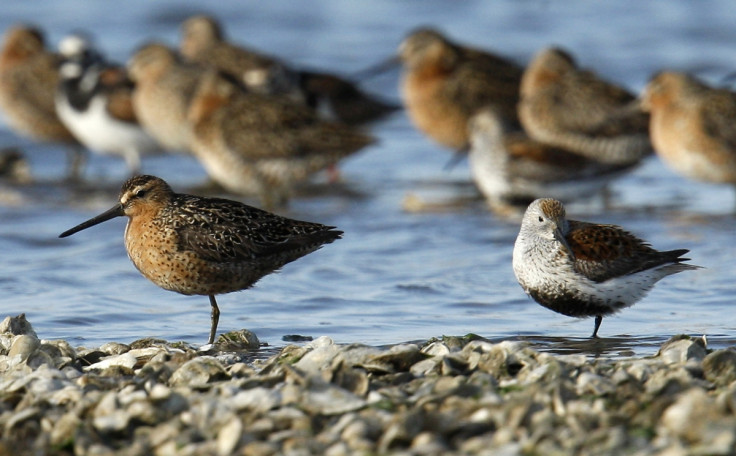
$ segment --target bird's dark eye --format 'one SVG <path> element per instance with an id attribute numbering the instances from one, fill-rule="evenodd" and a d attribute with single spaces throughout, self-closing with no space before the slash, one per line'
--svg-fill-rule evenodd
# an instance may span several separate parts
<path id="1" fill-rule="evenodd" d="M 144 189 L 140 189 L 136 191 L 134 195 L 137 198 L 141 198 L 145 196 L 147 192 L 148 191 Z"/>
<path id="2" fill-rule="evenodd" d="M 544 220 L 542 216 L 539 216 L 538 218 L 539 222 L 544 222 Z"/>

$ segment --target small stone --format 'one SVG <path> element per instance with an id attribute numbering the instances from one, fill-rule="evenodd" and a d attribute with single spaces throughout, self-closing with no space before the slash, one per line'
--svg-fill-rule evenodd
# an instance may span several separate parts
<path id="1" fill-rule="evenodd" d="M 233 453 L 240 440 L 243 430 L 243 426 L 241 421 L 237 416 L 233 416 L 220 430 L 217 435 L 217 454 L 223 456 L 227 456 Z"/>
<path id="2" fill-rule="evenodd" d="M 440 357 L 448 355 L 451 352 L 447 345 L 441 342 L 433 342 L 428 345 L 422 348 L 420 351 L 425 354 L 431 356 L 440 356 Z"/>
<path id="3" fill-rule="evenodd" d="M 327 383 L 318 378 L 313 378 L 310 382 L 308 389 L 304 394 L 301 405 L 308 413 L 326 415 L 336 415 L 360 409 L 366 405 L 365 400 L 343 389 Z"/>
<path id="4" fill-rule="evenodd" d="M 344 442 L 337 442 L 328 447 L 324 454 L 326 456 L 348 456 L 352 454 L 348 445 Z"/>
<path id="5" fill-rule="evenodd" d="M 247 378 L 257 376 L 257 371 L 247 364 L 246 363 L 238 362 L 228 367 L 227 372 L 231 377 L 236 378 Z"/>
<path id="6" fill-rule="evenodd" d="M 25 314 L 23 313 L 15 317 L 6 317 L 0 324 L 0 334 L 8 333 L 14 335 L 29 335 L 38 338 L 30 323 L 26 318 Z"/>
<path id="7" fill-rule="evenodd" d="M 14 337 L 11 344 L 10 349 L 7 356 L 11 358 L 17 357 L 20 362 L 26 361 L 32 353 L 36 351 L 40 345 L 39 339 L 33 335 L 23 334 Z"/>
<path id="8" fill-rule="evenodd" d="M 279 453 L 279 449 L 276 444 L 269 442 L 265 442 L 255 441 L 249 443 L 245 445 L 242 452 L 243 456 L 271 456 L 275 455 Z"/>
<path id="9" fill-rule="evenodd" d="M 24 421 L 33 419 L 40 415 L 40 410 L 36 407 L 29 407 L 14 413 L 4 424 L 4 431 L 11 434 L 16 425 L 24 422 Z"/>
<path id="10" fill-rule="evenodd" d="M 71 360 L 77 359 L 76 352 L 67 341 L 63 340 L 41 340 L 41 349 L 45 350 L 51 355 L 55 357 L 60 357 L 67 358 Z"/>
<path id="11" fill-rule="evenodd" d="M 440 369 L 442 362 L 442 358 L 435 357 L 423 360 L 416 363 L 411 366 L 410 371 L 414 376 L 419 377 L 438 374 L 440 373 Z"/>
<path id="12" fill-rule="evenodd" d="M 222 365 L 214 358 L 204 356 L 189 360 L 176 370 L 171 376 L 170 383 L 173 386 L 203 387 L 212 382 L 229 379 L 229 377 Z"/>
<path id="13" fill-rule="evenodd" d="M 161 401 L 169 399 L 171 396 L 171 389 L 165 385 L 161 384 L 156 384 L 150 389 L 149 396 L 152 401 Z"/>
<path id="14" fill-rule="evenodd" d="M 120 343 L 114 342 L 108 342 L 99 347 L 99 351 L 101 351 L 109 355 L 119 355 L 127 352 L 131 349 L 128 345 Z"/>
<path id="15" fill-rule="evenodd" d="M 136 349 L 165 346 L 168 343 L 164 340 L 151 337 L 139 339 L 130 344 L 130 349 Z"/>
<path id="16" fill-rule="evenodd" d="M 386 366 L 387 372 L 405 372 L 409 370 L 412 365 L 426 358 L 426 355 L 420 352 L 419 347 L 415 344 L 400 344 L 391 347 L 388 351 L 369 357 L 368 364 L 378 366 Z"/>
<path id="17" fill-rule="evenodd" d="M 130 421 L 130 416 L 125 410 L 121 409 L 117 401 L 116 392 L 107 392 L 94 409 L 93 415 L 94 417 L 92 423 L 97 430 L 103 433 L 119 432 L 127 428 Z"/>
<path id="18" fill-rule="evenodd" d="M 468 362 L 460 356 L 454 355 L 447 355 L 442 358 L 441 367 L 441 375 L 462 375 L 468 372 L 469 368 Z"/>
<path id="19" fill-rule="evenodd" d="M 300 359 L 293 366 L 308 374 L 317 374 L 322 370 L 330 366 L 333 360 L 341 350 L 339 346 L 335 344 L 331 339 L 326 339 L 320 338 L 307 345 L 315 347 Z"/>
<path id="20" fill-rule="evenodd" d="M 282 337 L 282 341 L 294 343 L 295 342 L 309 342 L 314 340 L 312 336 L 306 336 L 294 334 L 290 335 L 285 335 Z"/>
<path id="21" fill-rule="evenodd" d="M 68 386 L 53 392 L 47 400 L 50 404 L 55 405 L 75 404 L 79 402 L 82 398 L 83 394 L 79 387 L 75 385 L 68 385 Z"/>
<path id="22" fill-rule="evenodd" d="M 260 342 L 256 334 L 246 329 L 240 329 L 242 330 L 228 332 L 220 335 L 214 344 L 217 349 L 223 351 L 257 350 L 260 348 Z"/>
<path id="23" fill-rule="evenodd" d="M 578 376 L 576 384 L 577 392 L 579 395 L 592 394 L 598 396 L 616 392 L 616 388 L 614 384 L 610 379 L 588 372 L 583 372 Z"/>
<path id="24" fill-rule="evenodd" d="M 439 435 L 425 431 L 416 435 L 412 441 L 410 447 L 412 451 L 412 454 L 419 454 L 421 455 L 426 454 L 430 455 L 435 454 L 443 454 L 447 452 L 448 448 L 446 444 Z"/>
<path id="25" fill-rule="evenodd" d="M 57 447 L 65 447 L 73 442 L 75 433 L 81 424 L 80 418 L 74 412 L 69 412 L 56 421 L 50 435 L 50 444 Z"/>
<path id="26" fill-rule="evenodd" d="M 684 363 L 691 360 L 700 361 L 704 359 L 707 353 L 704 341 L 701 338 L 693 339 L 685 335 L 680 335 L 672 337 L 662 345 L 657 355 L 667 364 L 680 363 Z"/>
<path id="27" fill-rule="evenodd" d="M 664 411 L 661 421 L 662 426 L 675 435 L 684 438 L 690 442 L 697 442 L 704 436 L 703 433 L 704 428 L 708 427 L 711 419 L 715 418 L 715 411 L 714 400 L 707 395 L 702 389 L 697 388 L 693 388 L 680 395 L 676 401 Z"/>
<path id="28" fill-rule="evenodd" d="M 351 344 L 346 346 L 342 346 L 340 352 L 336 357 L 334 362 L 338 362 L 338 361 L 346 366 L 362 366 L 367 363 L 370 358 L 382 352 L 383 351 L 375 347 L 359 344 Z"/>
<path id="29" fill-rule="evenodd" d="M 724 349 L 715 351 L 707 355 L 703 361 L 702 365 L 705 377 L 709 381 L 719 386 L 725 386 L 730 384 L 736 380 L 736 352 L 732 349 Z"/>
<path id="30" fill-rule="evenodd" d="M 249 390 L 239 392 L 234 396 L 228 400 L 230 406 L 237 410 L 248 410 L 263 413 L 276 407 L 282 403 L 282 394 L 277 390 L 260 387 L 256 387 Z"/>
<path id="31" fill-rule="evenodd" d="M 121 367 L 129 369 L 133 369 L 138 361 L 135 356 L 134 356 L 128 352 L 120 355 L 110 356 L 92 365 L 83 367 L 83 371 L 103 370 L 112 367 Z"/>

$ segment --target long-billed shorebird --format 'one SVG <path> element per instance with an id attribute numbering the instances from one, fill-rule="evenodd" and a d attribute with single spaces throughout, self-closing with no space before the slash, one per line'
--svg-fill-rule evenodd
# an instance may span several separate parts
<path id="1" fill-rule="evenodd" d="M 235 201 L 175 193 L 165 181 L 155 176 L 141 175 L 127 180 L 122 187 L 118 203 L 107 211 L 61 234 L 65 237 L 116 217 L 125 216 L 129 218 L 124 237 L 127 253 L 135 266 L 145 277 L 164 289 L 187 295 L 208 295 L 211 306 L 211 325 L 208 343 L 214 343 L 220 314 L 215 295 L 248 289 L 261 278 L 300 258 L 341 237 L 342 233 L 331 226 L 289 219 Z"/>
<path id="2" fill-rule="evenodd" d="M 60 143 L 66 145 L 72 153 L 71 168 L 72 175 L 77 176 L 82 166 L 83 156 L 78 141 L 60 120 L 56 112 L 54 98 L 59 79 L 59 66 L 61 57 L 45 48 L 45 41 L 42 32 L 37 28 L 17 25 L 6 30 L 0 52 L 0 109 L 12 130 L 19 134 L 41 142 Z"/>
<path id="3" fill-rule="evenodd" d="M 668 71 L 655 75 L 645 88 L 642 98 L 642 107 L 651 113 L 650 132 L 655 151 L 666 164 L 677 172 L 689 178 L 712 183 L 729 184 L 736 187 L 736 93 L 727 89 L 713 88 L 684 73 Z"/>
<path id="4" fill-rule="evenodd" d="M 198 65 L 184 63 L 172 49 L 160 43 L 153 42 L 140 47 L 129 60 L 128 65 L 129 75 L 136 85 L 133 95 L 133 105 L 137 118 L 146 131 L 153 136 L 159 144 L 169 151 L 189 152 L 191 141 L 191 127 L 187 117 L 189 104 L 199 82 L 206 69 Z"/>
<path id="5" fill-rule="evenodd" d="M 648 130 L 648 115 L 641 110 L 634 95 L 624 89 L 602 79 L 592 72 L 579 68 L 570 54 L 558 48 L 547 48 L 538 53 L 532 60 L 524 72 L 520 90 L 521 98 L 518 109 L 520 120 L 526 132 L 533 138 L 545 143 L 570 150 L 602 162 L 613 164 L 627 164 L 636 163 L 652 153 Z"/>
<path id="6" fill-rule="evenodd" d="M 313 110 L 284 96 L 243 92 L 227 80 L 223 80 L 213 69 L 202 79 L 192 98 L 188 116 L 192 130 L 191 150 L 213 179 L 229 191 L 241 194 L 260 196 L 263 205 L 272 206 L 286 202 L 294 186 L 319 171 L 335 165 L 341 160 L 375 141 L 372 137 L 354 128 L 341 123 L 322 120 Z"/>
<path id="7" fill-rule="evenodd" d="M 465 150 L 469 145 L 468 120 L 481 108 L 491 106 L 510 124 L 517 124 L 517 107 L 522 68 L 506 58 L 454 43 L 433 28 L 420 28 L 410 33 L 399 46 L 399 57 L 403 66 L 401 85 L 402 97 L 409 116 L 416 127 L 436 142 L 455 151 Z"/>
<path id="8" fill-rule="evenodd" d="M 321 70 L 309 70 L 296 68 L 274 57 L 244 46 L 232 43 L 227 40 L 218 19 L 207 15 L 195 15 L 184 21 L 181 27 L 181 37 L 179 49 L 185 59 L 213 67 L 232 76 L 254 92 L 272 95 L 286 95 L 297 101 L 305 103 L 329 120 L 335 120 L 351 125 L 358 125 L 377 120 L 399 108 L 395 105 L 364 92 L 353 82 L 344 77 Z"/>

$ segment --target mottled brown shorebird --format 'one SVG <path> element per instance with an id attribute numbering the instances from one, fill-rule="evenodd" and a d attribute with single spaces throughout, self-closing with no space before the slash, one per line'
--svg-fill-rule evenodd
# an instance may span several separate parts
<path id="1" fill-rule="evenodd" d="M 317 172 L 336 164 L 341 159 L 356 152 L 374 141 L 372 137 L 344 124 L 321 120 L 313 110 L 286 97 L 243 92 L 211 70 L 201 81 L 192 99 L 189 115 L 193 133 L 192 150 L 212 178 L 229 191 L 242 194 L 254 194 L 260 196 L 264 205 L 271 206 L 285 203 L 292 187 Z"/>
<path id="2" fill-rule="evenodd" d="M 215 18 L 207 15 L 195 15 L 184 21 L 181 26 L 181 36 L 179 50 L 182 56 L 189 61 L 211 66 L 230 74 L 254 92 L 269 94 L 292 94 L 296 96 L 300 96 L 296 89 L 299 76 L 288 68 L 276 58 L 245 47 L 232 44 L 226 41 L 220 24 Z"/>
<path id="3" fill-rule="evenodd" d="M 137 84 L 133 96 L 133 106 L 138 119 L 145 130 L 155 138 L 160 145 L 171 151 L 190 151 L 191 129 L 187 117 L 189 104 L 199 81 L 206 70 L 197 64 L 185 64 L 173 50 L 160 43 L 149 43 L 138 49 L 129 61 L 128 66 L 131 79 Z"/>
<path id="4" fill-rule="evenodd" d="M 399 48 L 399 57 L 403 65 L 401 91 L 405 106 L 412 121 L 417 128 L 438 143 L 457 151 L 465 150 L 469 145 L 468 120 L 482 107 L 493 106 L 512 126 L 518 122 L 516 114 L 522 70 L 520 66 L 505 58 L 453 43 L 439 32 L 430 28 L 421 28 L 412 32 L 404 39 Z"/>
<path id="5" fill-rule="evenodd" d="M 521 98 L 518 111 L 522 125 L 528 134 L 539 141 L 571 150 L 598 160 L 614 164 L 636 163 L 652 152 L 648 131 L 648 115 L 640 110 L 634 95 L 622 88 L 603 80 L 592 72 L 578 68 L 571 54 L 557 48 L 547 48 L 540 52 L 530 63 L 524 73 L 521 85 Z"/>
<path id="6" fill-rule="evenodd" d="M 596 337 L 603 317 L 631 306 L 643 298 L 659 280 L 669 275 L 700 267 L 682 262 L 690 260 L 682 257 L 688 250 L 657 251 L 644 241 L 617 226 L 596 224 L 567 219 L 563 204 L 556 199 L 544 198 L 533 201 L 525 212 L 513 252 L 513 270 L 518 281 L 526 293 L 544 307 L 567 316 L 581 318 L 595 316 L 594 332 L 591 337 Z"/>
<path id="7" fill-rule="evenodd" d="M 186 295 L 208 295 L 211 306 L 211 326 L 208 343 L 214 342 L 220 314 L 215 295 L 248 289 L 264 276 L 277 270 L 286 264 L 308 254 L 341 237 L 342 233 L 331 226 L 289 219 L 235 201 L 175 193 L 165 181 L 155 176 L 141 175 L 130 179 L 123 184 L 117 204 L 109 210 L 61 234 L 65 237 L 118 216 L 125 216 L 129 218 L 125 233 L 125 246 L 131 261 L 144 276 L 160 287 Z"/>
<path id="8" fill-rule="evenodd" d="M 77 175 L 82 159 L 77 140 L 58 118 L 55 108 L 54 97 L 59 79 L 60 56 L 46 49 L 42 32 L 36 28 L 24 26 L 14 26 L 6 31 L 0 55 L 0 107 L 7 122 L 14 131 L 37 141 L 45 142 L 62 143 L 73 147 L 72 173 Z"/>
<path id="9" fill-rule="evenodd" d="M 664 162 L 677 172 L 689 178 L 707 182 L 736 185 L 736 99 L 736 93 L 725 89 L 713 88 L 684 73 L 667 71 L 657 74 L 646 86 L 642 99 L 642 107 L 651 113 L 650 132 L 655 151 Z"/>
<path id="10" fill-rule="evenodd" d="M 478 112 L 470 121 L 470 143 L 469 162 L 473 179 L 492 209 L 500 212 L 515 211 L 520 205 L 524 208 L 534 200 L 545 196 L 566 201 L 588 198 L 601 193 L 611 181 L 625 174 L 633 165 L 617 165 L 604 163 L 564 149 L 542 143 L 531 138 L 523 131 L 509 129 L 500 115 L 490 107 Z"/>
<path id="11" fill-rule="evenodd" d="M 277 58 L 240 45 L 229 43 L 225 38 L 219 22 L 213 17 L 205 15 L 195 15 L 183 22 L 181 29 L 180 52 L 188 60 L 216 68 L 234 77 L 251 90 L 257 93 L 287 95 L 310 106 L 328 119 L 337 120 L 352 125 L 357 125 L 376 120 L 396 110 L 398 107 L 361 91 L 353 82 L 339 76 L 320 71 L 309 71 L 293 68 Z"/>

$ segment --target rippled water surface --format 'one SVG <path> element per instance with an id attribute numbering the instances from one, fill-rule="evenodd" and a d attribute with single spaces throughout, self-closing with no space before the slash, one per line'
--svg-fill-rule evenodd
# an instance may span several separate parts
<path id="1" fill-rule="evenodd" d="M 691 182 L 673 174 L 654 158 L 614 185 L 613 207 L 605 211 L 598 200 L 567 206 L 570 217 L 623 225 L 661 249 L 689 248 L 693 262 L 706 268 L 666 278 L 639 304 L 603 321 L 600 341 L 589 341 L 593 320 L 576 320 L 547 311 L 526 297 L 516 282 L 509 264 L 519 221 L 501 219 L 487 211 L 483 203 L 459 198 L 472 193 L 466 162 L 449 172 L 442 170 L 450 155 L 413 129 L 403 111 L 372 127 L 380 142 L 346 162 L 342 168 L 344 185 L 295 199 L 284 215 L 335 225 L 345 231 L 345 238 L 261 280 L 253 290 L 220 296 L 220 331 L 248 328 L 271 345 L 283 345 L 283 335 L 329 336 L 338 341 L 379 345 L 473 332 L 493 340 L 519 337 L 547 350 L 621 356 L 652 353 L 672 334 L 706 335 L 712 347 L 734 344 L 735 199 L 733 189 Z M 458 41 L 493 50 L 525 63 L 538 49 L 553 44 L 568 48 L 581 63 L 638 93 L 653 72 L 666 68 L 690 71 L 716 84 L 736 69 L 736 10 L 730 0 L 694 2 L 587 1 L 413 2 L 316 0 L 309 2 L 211 2 L 208 11 L 220 17 L 230 38 L 299 64 L 349 75 L 392 54 L 405 33 L 417 25 L 435 24 Z M 30 160 L 37 183 L 17 188 L 0 182 L 0 314 L 26 313 L 42 338 L 62 338 L 91 347 L 112 340 L 126 342 L 145 336 L 205 343 L 209 328 L 209 306 L 206 296 L 187 297 L 159 289 L 140 276 L 125 255 L 122 239 L 125 220 L 117 219 L 63 240 L 56 237 L 62 231 L 112 206 L 127 172 L 122 161 L 95 156 L 89 164 L 85 185 L 64 185 L 66 155 L 59 147 L 37 145 L 16 137 L 3 125 L 0 131 L 0 146 L 22 145 Z M 180 20 L 201 10 L 168 1 L 119 3 L 51 0 L 33 2 L 5 2 L 0 8 L 0 29 L 20 21 L 41 25 L 54 46 L 67 32 L 88 30 L 108 55 L 123 62 L 137 45 L 153 38 L 176 44 Z M 176 190 L 194 192 L 207 178 L 195 160 L 180 156 L 163 156 L 144 161 L 144 171 L 167 179 Z M 365 89 L 398 101 L 396 72 L 364 82 Z M 410 214 L 401 207 L 408 194 L 430 202 L 459 202 L 454 207 Z"/>

